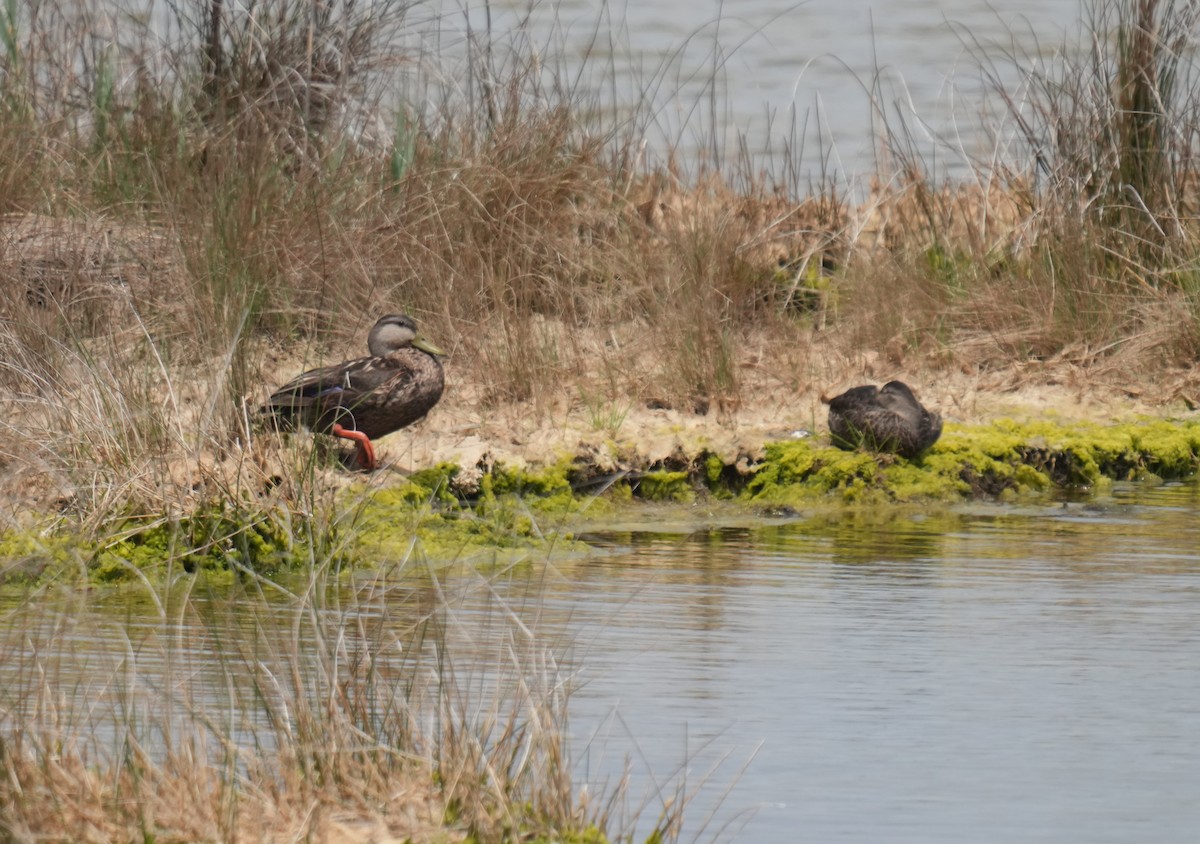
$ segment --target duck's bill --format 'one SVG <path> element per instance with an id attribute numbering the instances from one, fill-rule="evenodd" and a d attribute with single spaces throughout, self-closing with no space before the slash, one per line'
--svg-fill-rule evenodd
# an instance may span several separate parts
<path id="1" fill-rule="evenodd" d="M 412 342 L 412 346 L 429 354 L 437 356 L 445 356 L 446 354 L 443 350 L 422 337 L 417 336 Z"/>

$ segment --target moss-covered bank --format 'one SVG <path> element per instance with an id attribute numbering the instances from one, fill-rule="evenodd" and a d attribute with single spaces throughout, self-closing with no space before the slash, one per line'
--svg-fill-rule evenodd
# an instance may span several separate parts
<path id="1" fill-rule="evenodd" d="M 899 502 L 951 502 L 983 497 L 1013 500 L 1066 487 L 1090 492 L 1119 480 L 1192 477 L 1200 470 L 1200 421 L 1152 420 L 1116 425 L 997 422 L 972 426 L 948 425 L 942 439 L 918 460 L 838 450 L 813 437 L 768 444 L 760 455 L 680 454 L 652 465 L 615 470 L 569 456 L 539 469 L 492 466 L 468 481 L 458 465 L 444 464 L 414 474 L 396 484 L 378 487 L 369 479 L 346 488 L 325 513 L 306 512 L 258 497 L 208 502 L 184 517 L 131 517 L 111 527 L 102 539 L 88 541 L 66 527 L 11 533 L 0 539 L 5 579 L 41 580 L 65 577 L 108 581 L 174 571 L 253 572 L 264 574 L 321 561 L 343 567 L 392 565 L 412 559 L 508 562 L 539 551 L 579 549 L 570 531 L 585 523 L 593 526 L 615 518 L 639 501 L 687 503 L 703 499 L 720 499 L 753 507 L 784 508 Z"/>
<path id="2" fill-rule="evenodd" d="M 824 438 L 807 437 L 767 444 L 760 455 L 721 456 L 707 452 L 679 456 L 613 476 L 582 463 L 574 465 L 566 478 L 578 489 L 593 488 L 606 481 L 610 500 L 691 501 L 699 497 L 713 497 L 756 505 L 873 504 L 928 501 L 949 502 L 979 498 L 1012 499 L 1065 488 L 1086 493 L 1103 488 L 1117 480 L 1187 479 L 1200 472 L 1200 420 L 1177 421 L 1150 419 L 1120 425 L 1027 423 L 1003 420 L 983 425 L 948 425 L 936 446 L 915 460 L 865 452 L 847 452 L 830 446 Z"/>
<path id="3" fill-rule="evenodd" d="M 913 461 L 858 452 L 844 452 L 806 440 L 768 444 L 764 459 L 754 466 L 742 495 L 749 500 L 771 503 L 794 503 L 833 498 L 850 503 L 927 500 L 949 501 L 978 497 L 1010 498 L 1060 488 L 1095 490 L 1118 480 L 1187 478 L 1200 470 L 1200 421 L 1149 420 L 1118 425 L 1025 423 L 1003 420 L 983 426 L 948 425 L 940 441 L 928 453 Z"/>

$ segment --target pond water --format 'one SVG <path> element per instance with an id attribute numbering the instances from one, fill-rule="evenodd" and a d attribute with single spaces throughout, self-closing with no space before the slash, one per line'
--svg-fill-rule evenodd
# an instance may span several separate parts
<path id="1" fill-rule="evenodd" d="M 632 806 L 647 805 L 637 829 L 643 833 L 678 787 L 692 793 L 681 840 L 794 841 L 1191 842 L 1200 819 L 1200 485 L 1120 486 L 1102 499 L 1021 506 L 982 504 L 950 510 L 901 508 L 835 512 L 737 525 L 630 528 L 592 536 L 601 553 L 486 572 L 463 565 L 411 584 L 394 577 L 392 587 L 330 609 L 350 631 L 385 619 L 399 630 L 434 603 L 451 606 L 449 633 L 462 675 L 486 706 L 488 677 L 507 669 L 515 641 L 549 651 L 555 674 L 574 687 L 569 709 L 577 781 L 598 790 L 616 781 L 629 763 Z M 227 676 L 207 669 L 219 640 L 202 616 L 103 592 L 93 596 L 10 601 L 0 610 L 0 721 L 16 717 L 13 689 L 34 687 L 85 722 L 107 694 L 129 706 L 133 696 L 116 690 L 124 677 L 188 703 L 225 699 Z M 265 624 L 248 603 L 192 596 L 223 607 L 225 646 Z M 165 631 L 177 644 L 165 651 L 149 643 Z"/>
<path id="2" fill-rule="evenodd" d="M 780 174 L 779 155 L 787 148 L 798 155 L 803 173 L 852 176 L 874 173 L 882 115 L 893 129 L 910 140 L 932 171 L 964 174 L 968 157 L 1008 156 L 1014 129 L 979 68 L 995 73 L 1017 100 L 1022 97 L 1012 65 L 1051 59 L 1065 42 L 1079 43 L 1079 21 L 1088 14 L 1081 0 L 1020 0 L 999 4 L 981 0 L 942 0 L 920 3 L 882 3 L 877 0 L 742 0 L 738 2 L 666 0 L 650 3 L 625 3 L 613 0 L 504 1 L 487 4 L 439 0 L 413 9 L 410 47 L 447 56 L 491 30 L 497 42 L 529 44 L 547 64 L 564 65 L 563 79 L 608 105 L 645 107 L 652 117 L 645 125 L 649 156 L 663 156 L 667 142 L 695 158 L 713 152 L 717 161 L 732 161 L 740 154 L 739 135 L 748 154 L 775 151 L 758 159 Z M 504 52 L 494 60 L 503 68 Z"/>
<path id="3" fill-rule="evenodd" d="M 661 165 L 675 149 L 673 163 L 693 173 L 701 159 L 727 166 L 746 158 L 796 189 L 830 178 L 854 180 L 874 174 L 884 126 L 890 127 L 935 175 L 967 176 L 971 161 L 1029 163 L 1014 147 L 1015 123 L 994 90 L 993 78 L 1020 104 L 1027 95 L 1015 65 L 1052 64 L 1065 45 L 1090 44 L 1079 23 L 1109 0 L 931 0 L 911 4 L 872 0 L 654 0 L 419 0 L 370 6 L 383 16 L 386 52 L 375 64 L 379 82 L 368 98 L 434 120 L 444 102 L 482 114 L 480 66 L 486 64 L 501 83 L 521 75 L 520 69 L 532 66 L 544 84 L 541 92 L 525 87 L 527 107 L 565 95 L 579 114 L 603 115 L 604 126 L 623 125 L 632 115 L 648 161 Z M 151 2 L 145 7 L 153 32 L 167 44 L 197 37 L 187 5 Z M 374 115 L 358 128 L 390 142 L 396 126 L 392 115 Z M 130 16 L 121 0 L 107 0 L 111 11 L 90 28 L 117 26 Z M 387 10 L 404 9 L 397 22 Z"/>
<path id="4" fill-rule="evenodd" d="M 569 619 L 585 684 L 572 700 L 572 724 L 608 751 L 634 743 L 649 772 L 660 775 L 685 761 L 696 777 L 728 757 L 707 788 L 717 794 L 730 787 L 709 831 L 731 822 L 731 841 L 1191 841 L 1200 827 L 1200 658 L 1200 495 L 1195 485 L 1119 490 L 1110 501 L 1017 509 L 990 505 L 951 515 L 907 512 L 843 514 L 770 527 L 700 530 L 685 535 L 636 533 L 618 537 L 631 550 L 581 564 L 541 591 L 544 619 L 556 608 Z M 698 799 L 691 821 L 703 820 L 712 806 L 712 793 Z"/>

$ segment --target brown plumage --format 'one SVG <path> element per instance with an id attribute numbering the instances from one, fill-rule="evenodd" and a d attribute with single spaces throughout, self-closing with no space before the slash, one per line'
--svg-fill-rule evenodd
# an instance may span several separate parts
<path id="1" fill-rule="evenodd" d="M 833 443 L 840 448 L 851 450 L 863 446 L 873 451 L 892 452 L 908 458 L 915 457 L 935 443 L 943 430 L 940 415 L 923 407 L 907 385 L 899 381 L 890 381 L 881 388 L 870 385 L 855 387 L 829 400 L 828 422 Z"/>
<path id="2" fill-rule="evenodd" d="M 293 429 L 300 426 L 356 441 L 358 461 L 364 469 L 373 470 L 377 465 L 371 440 L 398 430 L 424 417 L 440 398 L 444 388 L 443 368 L 438 358 L 443 352 L 419 336 L 414 321 L 408 316 L 391 314 L 380 318 L 368 333 L 369 356 L 307 371 L 275 391 L 259 411 L 281 429 Z"/>

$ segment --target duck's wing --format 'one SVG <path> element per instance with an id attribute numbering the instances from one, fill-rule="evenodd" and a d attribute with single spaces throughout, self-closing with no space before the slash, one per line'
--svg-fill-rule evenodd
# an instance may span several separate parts
<path id="1" fill-rule="evenodd" d="M 830 402 L 828 422 L 833 443 L 839 447 L 853 449 L 864 443 L 873 448 L 878 441 L 890 439 L 897 425 L 898 418 L 895 413 L 881 406 L 873 400 L 844 395 L 836 398 Z"/>
<path id="2" fill-rule="evenodd" d="M 864 409 L 859 416 L 859 423 L 863 431 L 878 441 L 883 442 L 893 439 L 898 433 L 909 427 L 907 417 L 889 407 L 881 406 L 872 406 Z"/>
<path id="3" fill-rule="evenodd" d="M 879 411 L 895 415 L 898 419 L 899 423 L 914 429 L 921 427 L 928 413 L 911 392 L 907 391 L 902 393 L 881 391 L 878 398 Z"/>
<path id="4" fill-rule="evenodd" d="M 942 420 L 940 414 L 923 406 L 907 385 L 902 382 L 895 381 L 887 383 L 880 393 L 880 405 L 895 413 L 902 427 L 903 451 L 915 454 L 928 448 L 939 438 L 942 431 Z"/>
<path id="5" fill-rule="evenodd" d="M 872 450 L 895 451 L 915 435 L 918 425 L 909 423 L 906 416 L 876 402 L 856 403 L 848 408 L 837 408 L 831 402 L 829 424 L 832 440 L 838 447 L 854 449 L 863 444 Z"/>
<path id="6" fill-rule="evenodd" d="M 281 415 L 299 415 L 310 409 L 324 410 L 331 407 L 352 405 L 366 393 L 376 388 L 386 377 L 380 379 L 379 358 L 366 357 L 330 366 L 318 368 L 304 372 L 275 391 L 267 401 L 264 410 Z"/>
<path id="7" fill-rule="evenodd" d="M 420 382 L 429 367 L 423 353 L 411 354 L 395 354 L 383 357 L 368 357 L 305 372 L 275 392 L 268 401 L 268 406 L 274 408 L 300 409 L 315 407 L 325 410 L 334 407 L 353 409 L 364 401 L 383 402 L 385 398 L 405 400 L 408 391 Z M 438 381 L 440 386 L 440 367 L 437 367 Z"/>

